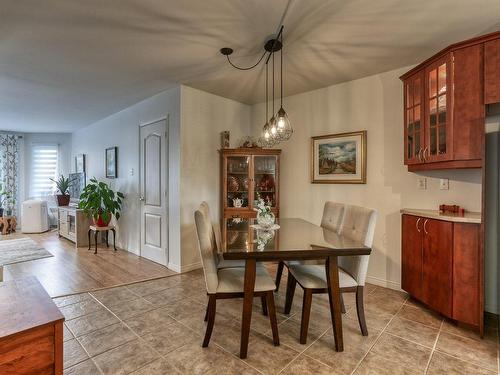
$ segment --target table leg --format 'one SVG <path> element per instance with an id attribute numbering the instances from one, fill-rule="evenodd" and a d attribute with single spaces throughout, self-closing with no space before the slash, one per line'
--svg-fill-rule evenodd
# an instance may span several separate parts
<path id="1" fill-rule="evenodd" d="M 109 230 L 106 230 L 106 246 L 108 249 L 109 245 L 108 239 L 109 237 Z"/>
<path id="2" fill-rule="evenodd" d="M 111 229 L 111 230 L 113 233 L 113 243 L 114 251 L 117 251 L 116 246 L 116 233 L 115 229 Z"/>
<path id="3" fill-rule="evenodd" d="M 327 277 L 328 291 L 331 315 L 335 345 L 336 352 L 343 352 L 342 314 L 341 313 L 341 297 L 339 283 L 339 278 L 337 256 L 329 256 L 326 262 L 326 273 Z"/>
<path id="4" fill-rule="evenodd" d="M 95 243 L 95 250 L 94 254 L 97 254 L 97 249 L 98 235 L 98 231 L 95 231 L 94 237 Z"/>
<path id="5" fill-rule="evenodd" d="M 240 346 L 240 358 L 243 359 L 247 357 L 247 353 L 250 330 L 252 311 L 253 293 L 254 295 L 256 272 L 256 263 L 255 259 L 247 259 L 245 265 L 244 288 L 243 310 L 242 313 L 241 339 Z"/>
<path id="6" fill-rule="evenodd" d="M 90 250 L 91 246 L 91 235 L 90 237 L 91 233 L 91 229 L 89 229 L 88 232 L 88 250 Z"/>

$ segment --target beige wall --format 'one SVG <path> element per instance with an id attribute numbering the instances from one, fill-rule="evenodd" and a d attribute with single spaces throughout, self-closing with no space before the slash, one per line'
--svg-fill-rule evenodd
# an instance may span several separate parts
<path id="1" fill-rule="evenodd" d="M 281 199 L 280 204 L 282 217 L 300 217 L 319 224 L 324 203 L 329 200 L 376 208 L 379 213 L 369 271 L 369 282 L 400 288 L 401 208 L 425 208 L 436 209 L 440 203 L 458 204 L 471 211 L 479 211 L 481 202 L 481 174 L 479 170 L 457 171 L 436 171 L 417 174 L 408 172 L 403 163 L 403 139 L 402 84 L 398 77 L 408 69 L 404 68 L 286 98 L 284 104 L 295 130 L 291 140 L 280 145 L 282 149 L 281 182 Z M 367 130 L 367 185 L 310 184 L 310 137 L 320 135 L 353 131 Z M 254 135 L 258 135 L 262 126 L 264 106 L 260 104 L 252 107 L 252 127 Z M 450 191 L 439 190 L 439 178 L 449 178 Z M 427 177 L 427 190 L 417 190 L 417 177 Z"/>
<path id="2" fill-rule="evenodd" d="M 220 216 L 220 162 L 218 150 L 220 146 L 220 131 L 230 130 L 231 147 L 236 147 L 238 141 L 244 136 L 249 134 L 250 126 L 250 107 L 241 103 L 185 86 L 181 86 L 181 209 L 181 270 L 184 272 L 201 266 L 193 215 L 199 204 L 204 200 L 210 204 L 213 222 L 218 221 Z"/>

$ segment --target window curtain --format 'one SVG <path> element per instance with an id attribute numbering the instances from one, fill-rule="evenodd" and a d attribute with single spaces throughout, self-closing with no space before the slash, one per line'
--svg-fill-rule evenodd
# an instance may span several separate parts
<path id="1" fill-rule="evenodd" d="M 0 134 L 0 182 L 4 191 L 10 193 L 13 198 L 17 200 L 19 193 L 19 154 L 20 150 L 19 139 L 18 135 L 4 134 Z M 13 215 L 16 215 L 17 205 L 11 202 L 4 205 L 4 208 L 11 208 L 13 211 Z"/>

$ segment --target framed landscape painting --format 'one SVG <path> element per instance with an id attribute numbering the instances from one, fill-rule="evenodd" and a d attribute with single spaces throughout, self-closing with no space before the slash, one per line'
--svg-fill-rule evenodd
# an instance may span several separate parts
<path id="1" fill-rule="evenodd" d="M 366 131 L 360 131 L 358 132 L 344 133 L 312 137 L 311 142 L 312 155 L 311 178 L 311 183 L 337 183 L 360 184 L 366 183 Z"/>

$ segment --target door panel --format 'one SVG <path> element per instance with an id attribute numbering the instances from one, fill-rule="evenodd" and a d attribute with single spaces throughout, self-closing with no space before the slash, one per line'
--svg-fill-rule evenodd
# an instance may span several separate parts
<path id="1" fill-rule="evenodd" d="M 451 317 L 452 303 L 452 277 L 453 223 L 444 221 L 423 218 L 423 248 L 422 301 L 448 317 Z"/>
<path id="2" fill-rule="evenodd" d="M 405 152 L 404 159 L 406 165 L 413 164 L 423 163 L 422 154 L 424 147 L 424 129 L 423 122 L 424 118 L 423 113 L 424 103 L 423 96 L 424 92 L 423 87 L 424 87 L 423 82 L 424 81 L 422 72 L 418 72 L 413 76 L 407 79 L 404 84 L 405 90 L 404 94 L 405 108 L 405 124 L 404 135 L 405 139 L 404 148 Z"/>
<path id="3" fill-rule="evenodd" d="M 423 220 L 422 218 L 410 215 L 402 215 L 402 288 L 414 297 L 418 299 L 422 299 L 422 256 L 423 234 L 422 230 L 423 226 Z"/>
<path id="4" fill-rule="evenodd" d="M 499 103 L 500 101 L 500 38 L 484 43 L 484 98 L 485 104 Z"/>
<path id="5" fill-rule="evenodd" d="M 474 325 L 479 325 L 480 297 L 480 286 L 482 281 L 479 274 L 480 264 L 480 256 L 479 252 L 480 246 L 480 232 L 479 234 L 480 225 L 476 224 L 458 223 L 454 223 L 454 234 L 453 273 L 453 319 Z"/>
<path id="6" fill-rule="evenodd" d="M 151 124 L 141 126 L 140 131 L 140 188 L 141 216 L 140 220 L 141 224 L 141 256 L 166 266 L 168 258 L 167 254 L 168 250 L 167 225 L 168 227 L 167 212 L 167 174 L 168 168 L 166 144 L 167 146 L 167 123 L 165 119 Z"/>
<path id="7" fill-rule="evenodd" d="M 452 105 L 450 98 L 452 83 L 451 64 L 450 55 L 448 54 L 428 66 L 425 70 L 425 103 L 426 107 L 425 111 L 426 115 L 425 122 L 425 146 L 423 156 L 426 162 L 442 161 L 451 159 L 453 155 L 452 144 L 451 140 L 453 140 L 451 111 Z"/>

